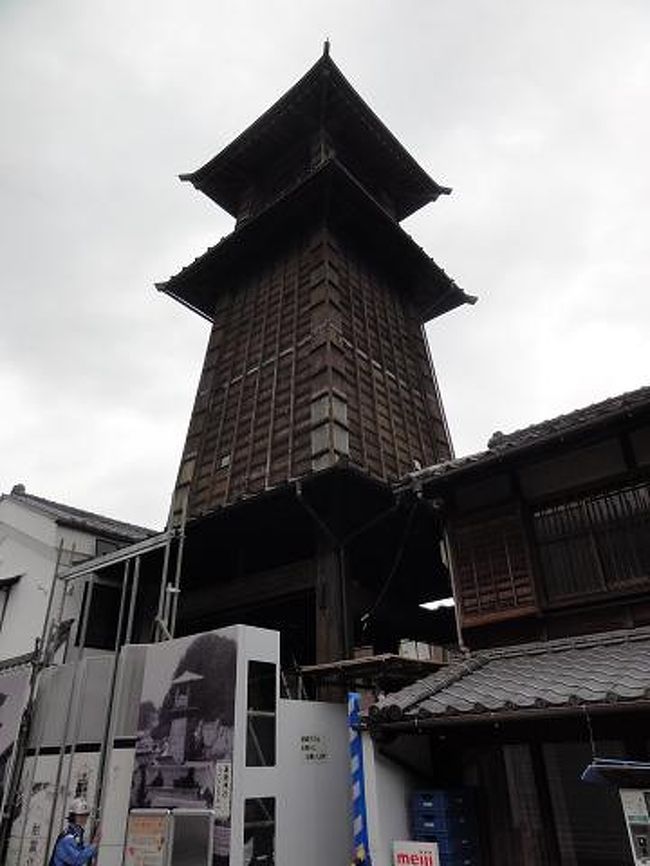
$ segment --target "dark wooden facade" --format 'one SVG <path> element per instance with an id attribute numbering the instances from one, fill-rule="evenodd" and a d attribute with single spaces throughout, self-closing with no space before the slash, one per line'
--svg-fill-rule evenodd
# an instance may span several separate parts
<path id="1" fill-rule="evenodd" d="M 489 452 L 448 464 L 447 471 L 423 481 L 425 495 L 444 502 L 452 550 L 459 617 L 466 642 L 471 646 L 499 645 L 514 641 L 535 640 L 649 624 L 650 620 L 650 389 L 644 389 L 591 408 L 586 416 L 579 411 L 559 430 L 553 430 L 553 421 L 528 435 L 497 438 Z"/>
<path id="2" fill-rule="evenodd" d="M 423 326 L 428 320 L 471 300 L 401 228 L 398 221 L 449 190 L 433 182 L 366 105 L 331 60 L 327 52 L 290 91 L 210 162 L 184 178 L 226 210 L 237 220 L 234 231 L 159 288 L 213 323 L 179 471 L 171 519 L 176 526 L 187 524 L 178 620 L 180 634 L 238 621 L 281 630 L 286 664 L 334 661 L 349 655 L 359 642 L 394 651 L 400 637 L 422 637 L 436 618 L 442 642 L 453 640 L 453 621 L 449 611 L 433 616 L 417 608 L 434 593 L 449 594 L 448 579 L 439 554 L 436 517 L 410 494 L 395 496 L 390 484 L 418 468 L 451 457 L 451 448 Z"/>
<path id="3" fill-rule="evenodd" d="M 245 276 L 226 297 L 220 296 L 183 456 L 181 482 L 191 478 L 190 515 L 195 515 L 327 467 L 343 459 L 383 480 L 395 480 L 413 469 L 449 457 L 449 443 L 419 321 L 381 272 L 324 226 L 289 244 L 255 273 Z"/>
<path id="4" fill-rule="evenodd" d="M 166 292 L 214 321 L 179 473 L 179 504 L 189 492 L 188 515 L 192 517 L 344 461 L 384 481 L 394 481 L 416 468 L 449 458 L 451 451 L 442 408 L 422 326 L 423 322 L 469 299 L 399 227 L 397 220 L 446 190 L 428 178 L 360 99 L 326 54 L 313 69 L 266 114 L 206 166 L 186 178 L 237 216 L 236 231 L 162 287 Z"/>

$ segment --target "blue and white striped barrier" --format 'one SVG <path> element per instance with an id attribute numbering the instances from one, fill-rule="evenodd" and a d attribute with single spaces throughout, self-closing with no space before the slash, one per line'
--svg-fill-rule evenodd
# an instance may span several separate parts
<path id="1" fill-rule="evenodd" d="M 360 718 L 360 697 L 358 693 L 350 692 L 348 698 L 349 755 L 350 759 L 352 802 L 353 830 L 353 855 L 355 864 L 370 864 L 365 791 L 365 783 L 363 762 L 362 739 L 357 729 Z"/>

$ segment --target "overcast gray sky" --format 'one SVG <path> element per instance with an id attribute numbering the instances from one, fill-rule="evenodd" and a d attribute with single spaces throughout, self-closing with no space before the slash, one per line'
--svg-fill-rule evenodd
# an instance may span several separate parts
<path id="1" fill-rule="evenodd" d="M 648 329 L 650 322 L 650 2 L 646 0 L 332 0 L 243 0 L 228 3 L 210 0 L 0 0 L 0 491 L 22 481 L 31 492 L 159 528 L 164 522 L 208 334 L 208 325 L 152 288 L 232 229 L 232 220 L 176 176 L 204 163 L 296 81 L 319 56 L 325 36 L 332 40 L 332 56 L 355 87 L 432 176 L 455 191 L 406 221 L 404 227 L 480 304 L 452 312 L 429 326 L 428 331 L 457 454 L 481 449 L 495 428 L 506 431 L 649 383 Z"/>

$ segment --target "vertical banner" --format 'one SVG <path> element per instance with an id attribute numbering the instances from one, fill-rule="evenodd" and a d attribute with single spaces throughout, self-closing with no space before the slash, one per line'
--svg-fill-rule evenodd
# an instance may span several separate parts
<path id="1" fill-rule="evenodd" d="M 351 781 L 353 828 L 353 855 L 356 863 L 370 864 L 365 793 L 365 781 L 363 763 L 362 738 L 358 730 L 360 718 L 360 697 L 358 693 L 352 691 L 348 696 L 348 713 L 349 747 Z"/>

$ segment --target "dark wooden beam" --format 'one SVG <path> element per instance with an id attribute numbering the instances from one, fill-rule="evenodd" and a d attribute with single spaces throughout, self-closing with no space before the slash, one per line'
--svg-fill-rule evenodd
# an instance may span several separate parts
<path id="1" fill-rule="evenodd" d="M 181 619 L 191 619 L 250 605 L 280 598 L 314 588 L 315 580 L 315 568 L 313 560 L 302 560 L 282 567 L 251 575 L 242 576 L 229 581 L 204 584 L 199 588 L 187 591 L 181 598 Z"/>

